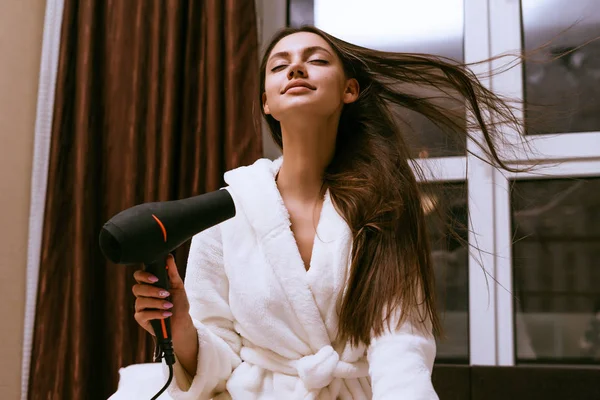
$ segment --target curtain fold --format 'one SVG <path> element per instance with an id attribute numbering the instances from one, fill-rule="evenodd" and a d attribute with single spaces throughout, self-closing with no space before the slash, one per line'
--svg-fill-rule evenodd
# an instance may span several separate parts
<path id="1" fill-rule="evenodd" d="M 119 367 L 152 360 L 152 338 L 136 324 L 133 318 L 132 274 L 139 266 L 114 265 L 106 261 L 99 250 L 98 235 L 104 222 L 119 211 L 143 202 L 178 199 L 218 189 L 224 185 L 222 175 L 225 170 L 248 164 L 261 156 L 261 136 L 256 127 L 260 104 L 254 104 L 258 87 L 258 46 L 254 0 L 155 1 L 133 0 L 65 0 L 48 171 L 48 177 L 29 388 L 29 399 L 105 399 L 116 390 Z M 180 271 L 184 275 L 188 243 L 175 252 Z"/>

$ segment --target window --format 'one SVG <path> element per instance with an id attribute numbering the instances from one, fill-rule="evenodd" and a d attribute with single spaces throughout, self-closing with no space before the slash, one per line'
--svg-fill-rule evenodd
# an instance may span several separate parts
<path id="1" fill-rule="evenodd" d="M 600 178 L 518 180 L 514 182 L 511 198 L 512 209 L 513 255 L 515 308 L 515 346 L 517 362 L 566 362 L 573 363 L 600 361 Z"/>
<path id="2" fill-rule="evenodd" d="M 467 185 L 463 183 L 428 184 L 423 191 L 423 202 L 426 215 L 431 246 L 431 256 L 436 282 L 436 294 L 437 302 L 445 337 L 437 342 L 437 361 L 445 363 L 469 363 L 469 329 L 468 310 L 469 306 L 468 267 L 468 216 Z"/>
<path id="3" fill-rule="evenodd" d="M 496 245 L 495 277 L 498 282 L 496 290 L 496 365 L 513 365 L 520 363 L 578 364 L 590 362 L 592 356 L 584 354 L 586 324 L 592 328 L 596 291 L 585 285 L 598 284 L 598 231 L 586 225 L 597 219 L 597 207 L 593 203 L 600 173 L 600 119 L 596 110 L 600 109 L 599 82 L 600 67 L 598 42 L 589 42 L 600 36 L 600 13 L 595 0 L 560 0 L 546 1 L 522 0 L 518 2 L 489 2 L 490 52 L 493 56 L 524 51 L 528 57 L 526 63 L 493 76 L 491 84 L 496 93 L 512 98 L 524 99 L 527 106 L 515 114 L 524 120 L 527 145 L 525 151 L 505 156 L 507 160 L 521 165 L 530 160 L 536 161 L 537 167 L 532 172 L 495 174 L 494 205 L 496 218 L 493 229 Z M 506 58 L 492 63 L 494 71 L 509 62 Z M 518 143 L 521 139 L 507 129 L 510 142 Z"/>
<path id="4" fill-rule="evenodd" d="M 587 42 L 600 37 L 600 8 L 597 0 L 574 0 L 558 1 L 521 0 L 523 36 L 525 54 L 532 53 L 529 60 L 524 64 L 524 88 L 525 100 L 532 108 L 525 110 L 526 133 L 530 135 L 556 133 L 589 132 L 600 130 L 600 41 L 596 41 L 583 46 Z M 561 54 L 569 54 L 559 58 Z"/>

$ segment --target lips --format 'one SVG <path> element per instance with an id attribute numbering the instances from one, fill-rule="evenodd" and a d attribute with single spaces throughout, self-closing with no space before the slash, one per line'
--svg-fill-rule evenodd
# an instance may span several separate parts
<path id="1" fill-rule="evenodd" d="M 284 93 L 285 93 L 290 89 L 297 87 L 305 87 L 312 90 L 315 90 L 316 88 L 307 82 L 302 80 L 295 80 L 288 83 L 283 92 Z"/>

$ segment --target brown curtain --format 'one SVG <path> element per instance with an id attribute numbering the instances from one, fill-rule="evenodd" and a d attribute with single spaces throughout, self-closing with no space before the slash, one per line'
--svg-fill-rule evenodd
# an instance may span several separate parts
<path id="1" fill-rule="evenodd" d="M 258 48 L 254 0 L 160 0 L 65 0 L 50 158 L 37 309 L 30 377 L 29 399 L 105 399 L 117 389 L 119 367 L 152 360 L 152 339 L 133 320 L 132 274 L 136 268 L 113 265 L 104 260 L 98 245 L 98 234 L 104 222 L 119 211 L 143 202 L 178 199 L 218 189 L 223 186 L 222 175 L 225 170 L 251 163 L 261 156 L 260 132 L 254 128 L 259 108 L 254 104 L 258 82 Z M 176 251 L 176 259 L 183 275 L 189 243 Z"/>

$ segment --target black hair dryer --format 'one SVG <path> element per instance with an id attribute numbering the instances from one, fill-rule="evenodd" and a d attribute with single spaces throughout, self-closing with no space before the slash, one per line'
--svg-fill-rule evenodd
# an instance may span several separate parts
<path id="1" fill-rule="evenodd" d="M 144 264 L 144 269 L 158 278 L 155 286 L 169 290 L 169 283 L 167 267 L 167 258 L 170 253 L 196 234 L 235 216 L 235 205 L 229 192 L 225 188 L 212 192 L 180 200 L 161 202 L 144 203 L 125 210 L 111 218 L 103 227 L 99 236 L 100 248 L 107 259 L 116 264 Z M 157 343 L 168 365 L 173 365 L 175 360 L 172 348 L 170 318 L 162 320 L 153 320 L 151 323 L 157 339 Z"/>

